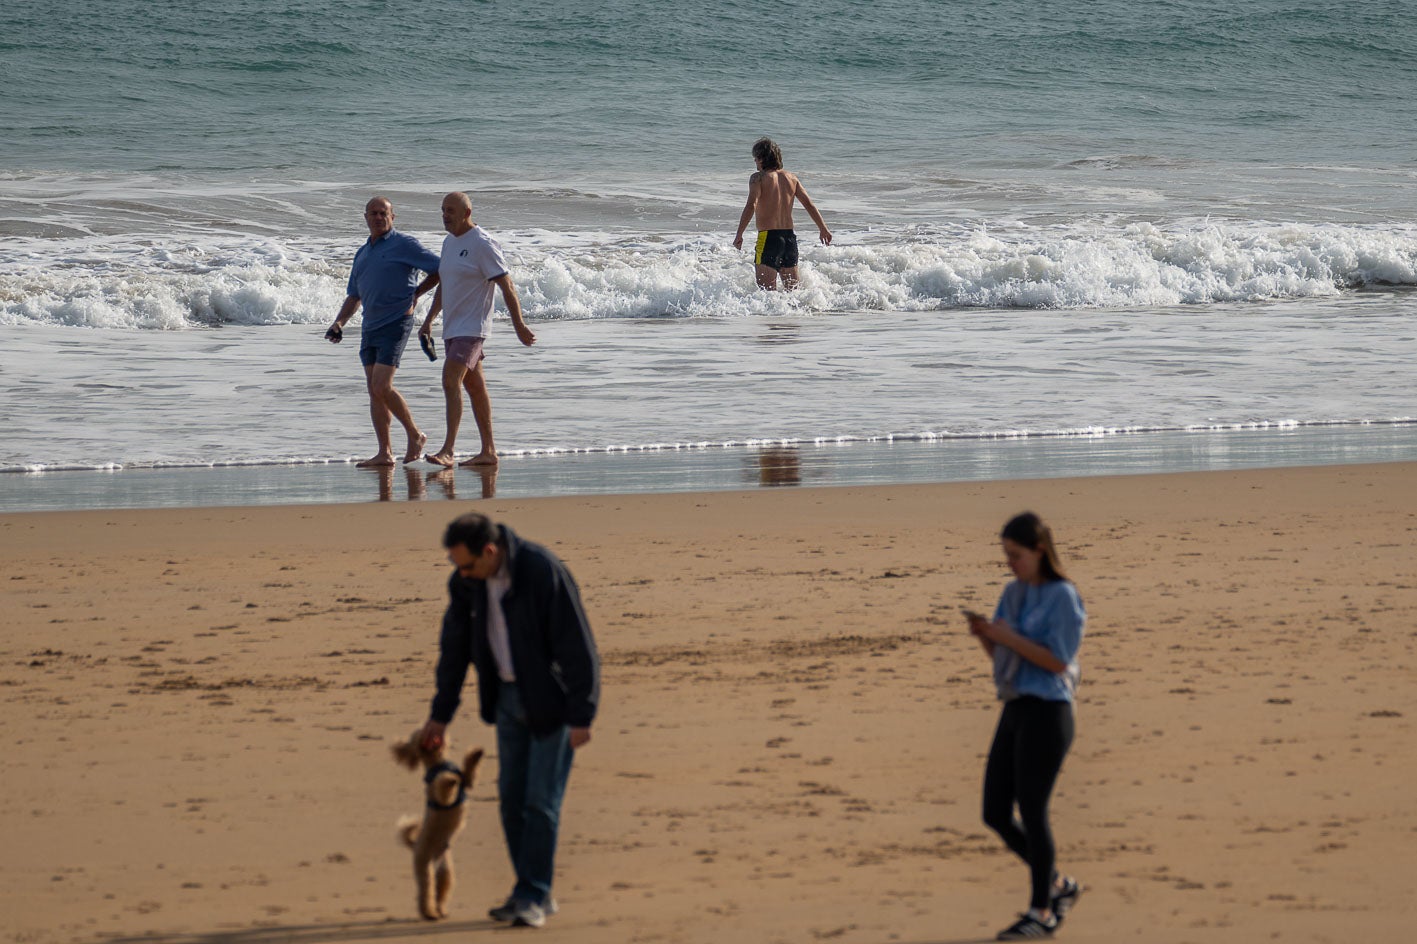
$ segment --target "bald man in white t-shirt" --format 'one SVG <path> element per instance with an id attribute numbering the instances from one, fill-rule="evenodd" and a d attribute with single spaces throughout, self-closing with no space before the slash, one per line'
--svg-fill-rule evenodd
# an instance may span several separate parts
<path id="1" fill-rule="evenodd" d="M 488 335 L 494 309 L 496 288 L 500 290 L 520 342 L 529 347 L 536 339 L 527 325 L 499 243 L 472 221 L 472 202 L 464 192 L 449 193 L 442 202 L 442 219 L 447 234 L 440 259 L 438 288 L 429 313 L 419 333 L 431 339 L 432 327 L 440 311 L 446 311 L 444 322 L 445 362 L 441 380 L 446 404 L 447 433 L 439 451 L 425 456 L 426 461 L 449 468 L 455 465 L 454 447 L 462 416 L 462 390 L 468 393 L 481 440 L 480 452 L 459 464 L 465 467 L 494 466 L 499 462 L 493 436 L 490 399 L 482 366 L 484 342 Z"/>

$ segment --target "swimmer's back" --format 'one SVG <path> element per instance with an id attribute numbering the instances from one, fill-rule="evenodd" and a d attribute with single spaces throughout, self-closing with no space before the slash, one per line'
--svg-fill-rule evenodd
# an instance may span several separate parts
<path id="1" fill-rule="evenodd" d="M 758 171 L 755 175 L 758 194 L 756 210 L 756 223 L 758 231 L 773 230 L 789 230 L 793 228 L 792 211 L 797 192 L 798 183 L 794 175 L 782 169 Z"/>

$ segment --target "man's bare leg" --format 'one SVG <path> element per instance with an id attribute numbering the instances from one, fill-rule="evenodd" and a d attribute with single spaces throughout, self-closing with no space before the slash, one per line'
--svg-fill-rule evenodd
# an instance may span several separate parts
<path id="1" fill-rule="evenodd" d="M 472 404 L 472 409 L 481 440 L 481 448 L 478 454 L 460 464 L 465 467 L 496 465 L 499 461 L 493 437 L 490 397 L 486 387 L 482 362 L 480 360 L 477 365 L 464 376 L 464 384 Z"/>
<path id="2" fill-rule="evenodd" d="M 795 265 L 791 267 L 784 267 L 780 272 L 784 288 L 789 291 L 795 289 L 799 283 L 798 269 Z"/>
<path id="3" fill-rule="evenodd" d="M 756 280 L 759 288 L 767 291 L 771 291 L 775 290 L 778 274 L 778 270 L 769 266 L 758 264 L 755 268 Z"/>
<path id="4" fill-rule="evenodd" d="M 445 398 L 446 426 L 445 441 L 438 451 L 423 457 L 429 462 L 448 468 L 454 467 L 454 451 L 456 438 L 459 430 L 462 413 L 463 382 L 468 370 L 464 363 L 445 358 L 442 374 L 442 387 Z"/>
<path id="5" fill-rule="evenodd" d="M 375 456 L 357 463 L 357 467 L 368 468 L 394 465 L 395 462 L 391 447 L 390 434 L 391 416 L 382 396 L 376 388 L 375 373 L 379 365 L 365 365 L 366 385 L 370 403 L 370 414 L 379 449 Z"/>
<path id="6" fill-rule="evenodd" d="M 396 368 L 390 365 L 375 364 L 369 370 L 369 380 L 371 387 L 371 396 L 376 396 L 390 415 L 402 425 L 408 437 L 408 445 L 402 461 L 406 463 L 414 461 L 422 456 L 428 438 L 416 426 L 406 402 L 392 384 Z M 384 426 L 385 435 L 380 444 L 382 451 L 387 451 L 391 459 L 392 453 L 388 438 L 389 423 L 386 419 Z"/>

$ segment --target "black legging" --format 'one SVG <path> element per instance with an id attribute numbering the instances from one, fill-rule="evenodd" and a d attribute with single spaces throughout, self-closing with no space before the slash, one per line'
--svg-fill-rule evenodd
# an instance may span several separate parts
<path id="1" fill-rule="evenodd" d="M 1075 733 L 1072 704 L 1062 701 L 1049 701 L 1025 695 L 1005 703 L 987 761 L 983 795 L 983 821 L 1003 839 L 1007 846 L 1030 866 L 1032 885 L 1031 908 L 1048 909 L 1054 876 L 1055 847 L 1048 819 L 1048 800 Z M 1015 803 L 1020 816 L 1014 816 Z"/>

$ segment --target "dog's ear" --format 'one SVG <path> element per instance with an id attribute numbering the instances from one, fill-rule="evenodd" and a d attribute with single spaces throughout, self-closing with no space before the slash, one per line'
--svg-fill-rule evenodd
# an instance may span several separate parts
<path id="1" fill-rule="evenodd" d="M 464 784 L 470 788 L 473 784 L 475 780 L 475 775 L 478 764 L 482 760 L 484 753 L 483 749 L 479 747 L 471 750 L 465 755 L 463 763 L 463 774 Z"/>
<path id="2" fill-rule="evenodd" d="M 391 753 L 396 761 L 409 769 L 416 769 L 419 762 L 419 750 L 417 745 L 414 741 L 394 743 L 391 747 Z"/>

